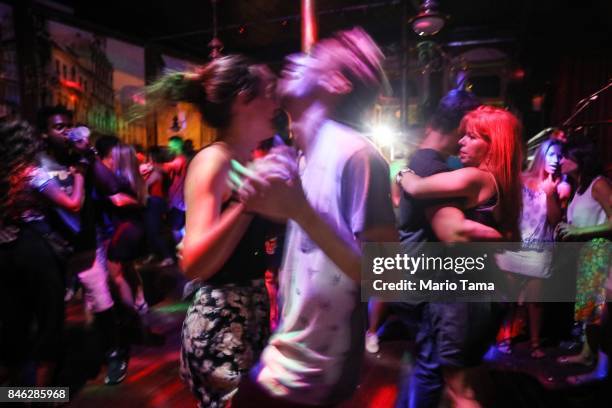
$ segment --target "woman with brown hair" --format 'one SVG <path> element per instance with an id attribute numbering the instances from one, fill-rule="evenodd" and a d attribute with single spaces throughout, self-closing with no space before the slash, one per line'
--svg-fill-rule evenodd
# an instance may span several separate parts
<path id="1" fill-rule="evenodd" d="M 143 219 L 147 196 L 146 184 L 139 171 L 138 160 L 134 148 L 128 145 L 121 144 L 114 147 L 111 152 L 113 172 L 122 186 L 122 193 L 109 197 L 113 205 L 113 227 L 114 231 L 108 246 L 108 264 L 110 275 L 119 290 L 123 302 L 141 314 L 145 314 L 149 308 L 144 297 L 142 278 L 134 266 L 134 261 L 142 255 L 144 243 L 144 223 Z"/>
<path id="2" fill-rule="evenodd" d="M 236 198 L 228 182 L 233 163 L 245 163 L 250 160 L 252 152 L 260 142 L 275 135 L 272 123 L 276 106 L 274 98 L 274 77 L 266 67 L 254 64 L 244 57 L 233 55 L 216 59 L 193 73 L 170 73 L 149 88 L 147 103 L 155 105 L 165 102 L 190 102 L 199 108 L 203 121 L 217 130 L 217 140 L 198 153 L 190 164 L 185 181 L 186 231 L 182 244 L 182 266 L 187 277 L 198 282 L 200 286 L 187 313 L 182 332 L 181 376 L 190 386 L 202 407 L 224 407 L 236 391 L 242 375 L 246 373 L 256 361 L 267 339 L 269 330 L 269 306 L 264 281 L 266 264 L 264 243 L 268 222 L 244 211 L 244 207 Z"/>
<path id="3" fill-rule="evenodd" d="M 574 312 L 574 320 L 584 327 L 585 337 L 582 349 L 577 355 L 562 356 L 557 359 L 560 364 L 578 364 L 588 366 L 594 366 L 592 371 L 584 374 L 568 377 L 567 381 L 575 386 L 605 378 L 608 373 L 608 356 L 602 348 L 606 340 L 602 331 L 602 321 L 607 311 L 612 293 L 612 267 L 611 269 L 612 247 L 610 240 L 612 233 L 612 184 L 603 174 L 603 167 L 595 146 L 589 143 L 576 143 L 568 147 L 561 162 L 561 171 L 572 179 L 577 189 L 568 206 L 567 213 L 567 223 L 560 223 L 555 231 L 558 240 L 584 242 L 578 254 L 576 290 L 576 298 Z"/>

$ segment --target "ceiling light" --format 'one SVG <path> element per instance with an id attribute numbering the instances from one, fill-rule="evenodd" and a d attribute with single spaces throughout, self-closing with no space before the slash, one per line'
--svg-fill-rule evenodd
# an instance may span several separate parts
<path id="1" fill-rule="evenodd" d="M 431 36 L 436 34 L 444 27 L 447 16 L 439 13 L 437 9 L 437 2 L 434 0 L 424 0 L 421 6 L 421 9 L 418 15 L 410 19 L 409 21 L 414 32 L 420 36 Z"/>

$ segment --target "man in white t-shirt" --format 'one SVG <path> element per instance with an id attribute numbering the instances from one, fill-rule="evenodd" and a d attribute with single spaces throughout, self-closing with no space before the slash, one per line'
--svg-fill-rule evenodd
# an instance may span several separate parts
<path id="1" fill-rule="evenodd" d="M 279 277 L 280 321 L 250 378 L 242 384 L 232 406 L 294 407 L 299 406 L 332 406 L 350 398 L 358 382 L 364 347 L 365 317 L 360 298 L 361 243 L 368 241 L 397 241 L 397 235 L 390 197 L 389 169 L 386 162 L 369 140 L 350 125 L 359 122 L 360 114 L 372 106 L 385 80 L 381 66 L 382 54 L 374 42 L 362 29 L 341 32 L 318 43 L 310 56 L 302 54 L 290 57 L 278 85 L 281 101 L 291 117 L 295 143 L 302 155 L 300 177 L 289 181 L 277 179 L 260 180 L 248 179 L 250 193 L 243 197 L 246 209 L 271 217 L 289 220 L 283 262 Z"/>

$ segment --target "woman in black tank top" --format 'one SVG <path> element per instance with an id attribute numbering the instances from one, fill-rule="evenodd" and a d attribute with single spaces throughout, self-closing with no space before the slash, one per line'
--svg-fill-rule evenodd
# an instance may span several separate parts
<path id="1" fill-rule="evenodd" d="M 232 198 L 232 191 L 228 182 L 232 161 L 247 163 L 257 145 L 274 134 L 272 120 L 277 107 L 273 97 L 274 75 L 264 66 L 254 65 L 244 57 L 234 55 L 216 59 L 192 73 L 175 73 L 167 75 L 151 86 L 147 98 L 147 104 L 159 105 L 164 102 L 190 102 L 198 107 L 205 122 L 217 130 L 217 140 L 198 153 L 190 163 L 185 181 L 186 231 L 182 244 L 182 267 L 187 278 L 199 282 L 193 287 L 199 287 L 183 324 L 180 375 L 189 385 L 202 407 L 225 407 L 236 390 L 241 378 L 257 360 L 269 333 L 268 297 L 264 286 L 266 222 L 244 211 L 243 205 Z"/>
<path id="2" fill-rule="evenodd" d="M 462 198 L 464 203 L 464 213 L 466 218 L 498 229 L 507 240 L 516 240 L 520 238 L 518 224 L 521 207 L 521 196 L 520 173 L 522 158 L 520 143 L 521 125 L 517 118 L 506 110 L 489 106 L 483 106 L 465 115 L 458 130 L 463 136 L 459 141 L 459 157 L 464 167 L 458 170 L 438 174 L 424 178 L 419 177 L 409 171 L 402 174 L 401 186 L 409 194 L 418 199 L 449 198 Z"/>

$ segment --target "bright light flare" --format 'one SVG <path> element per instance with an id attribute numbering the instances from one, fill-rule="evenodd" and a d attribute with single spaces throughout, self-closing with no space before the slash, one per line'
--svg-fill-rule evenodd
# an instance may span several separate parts
<path id="1" fill-rule="evenodd" d="M 384 125 L 380 125 L 373 128 L 372 135 L 374 141 L 380 146 L 391 146 L 395 139 L 395 132 L 388 126 Z"/>

